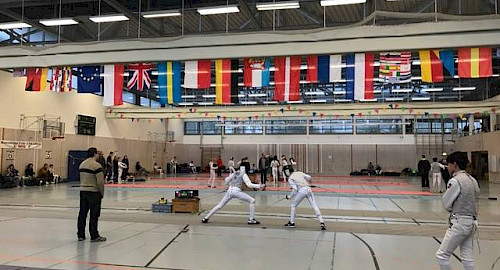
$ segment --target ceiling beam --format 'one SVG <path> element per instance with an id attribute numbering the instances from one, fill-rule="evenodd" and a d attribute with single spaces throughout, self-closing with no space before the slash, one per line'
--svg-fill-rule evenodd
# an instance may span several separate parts
<path id="1" fill-rule="evenodd" d="M 261 25 L 260 24 L 255 18 L 256 17 L 250 10 L 248 6 L 244 0 L 237 0 L 238 3 L 242 10 L 249 16 L 249 20 L 260 30 L 261 29 Z"/>
<path id="2" fill-rule="evenodd" d="M 122 13 L 126 16 L 133 22 L 137 24 L 139 24 L 138 14 L 135 13 L 131 11 L 122 4 L 116 0 L 104 0 L 106 3 L 121 13 Z M 141 25 L 141 29 L 145 29 L 147 31 L 151 34 L 154 34 L 158 32 L 157 29 L 160 27 L 156 26 L 156 27 L 151 24 L 150 21 L 145 20 L 141 19 L 140 23 Z"/>
<path id="3" fill-rule="evenodd" d="M 310 13 L 309 12 L 302 9 L 297 9 L 298 12 L 304 16 L 310 21 L 315 24 L 322 24 L 322 18 L 321 20 L 314 15 Z"/>
<path id="4" fill-rule="evenodd" d="M 39 23 L 35 20 L 32 20 L 25 17 L 24 20 L 21 15 L 17 13 L 5 8 L 1 6 L 0 7 L 0 13 L 13 19 L 19 21 L 23 21 L 31 25 L 48 33 L 50 33 L 56 36 L 59 36 L 59 32 L 55 29 L 53 28 L 47 27 Z M 61 34 L 61 40 L 68 41 L 72 41 L 72 39 L 67 36 L 63 34 Z"/>

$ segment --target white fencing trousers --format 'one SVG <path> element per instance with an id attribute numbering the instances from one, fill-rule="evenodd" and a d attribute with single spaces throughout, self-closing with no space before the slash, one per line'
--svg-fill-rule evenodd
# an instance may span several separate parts
<path id="1" fill-rule="evenodd" d="M 465 270 L 474 270 L 473 247 L 473 239 L 477 228 L 475 222 L 472 217 L 466 216 L 459 216 L 450 219 L 451 228 L 448 228 L 436 255 L 441 270 L 451 270 L 451 268 L 449 260 L 454 251 L 458 247 L 460 247 L 460 257 Z"/>
<path id="2" fill-rule="evenodd" d="M 118 176 L 117 180 L 120 185 L 122 182 L 122 176 L 123 170 L 124 169 L 120 168 L 118 170 Z"/>
<path id="3" fill-rule="evenodd" d="M 214 207 L 205 218 L 208 219 L 214 214 L 227 204 L 231 199 L 235 198 L 246 202 L 250 204 L 249 207 L 249 220 L 253 220 L 254 218 L 255 204 L 255 199 L 251 197 L 251 196 L 243 192 L 239 188 L 235 187 L 229 187 L 225 195 L 221 201 L 220 200 L 219 204 Z"/>
<path id="4" fill-rule="evenodd" d="M 230 166 L 229 169 L 229 174 L 231 174 L 235 172 L 235 170 L 233 166 Z"/>
<path id="5" fill-rule="evenodd" d="M 442 177 L 441 173 L 433 173 L 432 176 L 432 187 L 431 191 L 433 191 L 437 192 L 441 191 L 441 185 Z"/>
<path id="6" fill-rule="evenodd" d="M 300 204 L 303 199 L 307 197 L 307 198 L 317 217 L 322 224 L 324 221 L 322 217 L 321 213 L 318 207 L 311 189 L 310 187 L 304 187 L 300 188 L 294 200 L 291 205 L 291 213 L 290 222 L 295 224 L 296 207 Z"/>
<path id="7" fill-rule="evenodd" d="M 210 170 L 210 177 L 208 182 L 208 186 L 214 186 L 215 182 L 216 175 L 215 170 Z"/>
<path id="8" fill-rule="evenodd" d="M 277 167 L 273 167 L 272 169 L 272 173 L 273 181 L 276 183 L 278 179 L 278 169 Z"/>

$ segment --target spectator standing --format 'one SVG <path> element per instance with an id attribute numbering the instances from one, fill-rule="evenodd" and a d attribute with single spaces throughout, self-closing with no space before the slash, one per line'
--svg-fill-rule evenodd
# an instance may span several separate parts
<path id="1" fill-rule="evenodd" d="M 106 171 L 105 172 L 107 181 L 111 181 L 112 180 L 113 168 L 113 152 L 110 152 L 107 158 L 106 159 L 106 168 L 105 166 Z"/>
<path id="2" fill-rule="evenodd" d="M 278 158 L 275 154 L 271 163 L 272 175 L 274 183 L 276 184 L 279 179 L 279 175 L 278 171 L 280 164 L 278 160 Z"/>
<path id="3" fill-rule="evenodd" d="M 124 155 L 122 162 L 127 166 L 123 169 L 122 180 L 126 180 L 128 176 L 129 172 L 129 160 L 127 155 Z"/>
<path id="4" fill-rule="evenodd" d="M 99 155 L 98 162 L 102 167 L 104 170 L 106 167 L 106 160 L 103 155 L 102 151 L 99 151 L 98 154 Z"/>
<path id="5" fill-rule="evenodd" d="M 195 166 L 193 161 L 190 161 L 189 166 L 192 173 L 196 173 L 196 166 Z"/>
<path id="6" fill-rule="evenodd" d="M 441 169 L 445 169 L 445 166 L 441 164 L 436 160 L 438 159 L 434 157 L 433 159 L 433 163 L 431 164 L 431 168 L 429 173 L 429 177 L 432 177 L 432 185 L 431 192 L 442 192 L 441 187 L 441 179 L 442 181 Z"/>
<path id="7" fill-rule="evenodd" d="M 267 179 L 267 173 L 269 165 L 268 159 L 266 157 L 264 153 L 263 154 L 262 152 L 261 157 L 259 160 L 259 168 L 261 184 L 264 184 L 265 186 Z"/>
<path id="8" fill-rule="evenodd" d="M 118 174 L 119 168 L 118 164 L 119 160 L 117 155 L 115 155 L 113 159 L 112 166 L 113 175 L 112 178 L 112 182 L 116 181 L 114 180 L 118 181 Z"/>
<path id="9" fill-rule="evenodd" d="M 177 158 L 175 155 L 173 159 L 172 158 L 170 162 L 171 168 L 171 172 L 174 177 L 176 176 L 177 168 Z"/>
<path id="10" fill-rule="evenodd" d="M 282 172 L 283 182 L 286 182 L 287 180 L 287 176 L 285 175 L 285 171 L 288 167 L 288 161 L 285 155 L 282 155 L 281 158 Z"/>
<path id="11" fill-rule="evenodd" d="M 223 160 L 222 162 L 221 156 L 218 156 L 217 163 L 217 168 L 218 166 L 217 172 L 217 176 L 220 177 L 222 176 L 223 164 Z"/>
<path id="12" fill-rule="evenodd" d="M 117 161 L 118 173 L 117 181 L 120 185 L 121 184 L 123 179 L 123 175 L 124 169 L 128 168 L 127 167 L 127 165 L 120 160 L 120 157 L 117 157 Z"/>
<path id="13" fill-rule="evenodd" d="M 418 170 L 421 175 L 421 184 L 422 188 L 429 188 L 429 173 L 431 166 L 429 161 L 427 160 L 426 159 L 425 155 L 422 155 L 422 159 L 419 161 L 417 166 L 418 168 Z"/>
<path id="14" fill-rule="evenodd" d="M 80 174 L 80 210 L 78 218 L 78 230 L 77 235 L 79 241 L 83 241 L 86 239 L 85 234 L 86 220 L 88 212 L 90 211 L 89 229 L 91 238 L 91 242 L 99 242 L 106 241 L 106 238 L 99 235 L 98 228 L 98 220 L 101 210 L 101 204 L 104 194 L 104 184 L 103 169 L 97 161 L 98 159 L 97 148 L 88 148 L 87 159 L 83 161 L 79 168 Z"/>

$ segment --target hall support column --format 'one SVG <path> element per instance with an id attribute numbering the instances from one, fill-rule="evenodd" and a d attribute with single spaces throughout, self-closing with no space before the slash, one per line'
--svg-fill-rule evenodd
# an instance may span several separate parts
<path id="1" fill-rule="evenodd" d="M 470 136 L 474 134 L 475 127 L 474 124 L 474 114 L 470 114 L 468 120 L 468 124 L 469 128 L 468 135 Z"/>
<path id="2" fill-rule="evenodd" d="M 489 131 L 491 132 L 495 131 L 495 128 L 498 122 L 497 123 L 498 117 L 499 116 L 495 113 L 490 113 L 490 124 Z"/>

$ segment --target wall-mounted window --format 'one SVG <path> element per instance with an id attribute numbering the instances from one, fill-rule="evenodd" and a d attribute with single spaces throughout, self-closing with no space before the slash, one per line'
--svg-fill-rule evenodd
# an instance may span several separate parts
<path id="1" fill-rule="evenodd" d="M 136 95 L 132 93 L 125 91 L 122 92 L 123 102 L 133 104 L 135 104 L 136 100 Z"/>
<path id="2" fill-rule="evenodd" d="M 185 121 L 187 122 L 184 122 L 184 135 L 200 135 L 200 122 L 189 121 Z"/>
<path id="3" fill-rule="evenodd" d="M 214 121 L 205 121 L 200 123 L 202 123 L 202 131 L 203 135 L 221 135 L 222 133 L 222 127 L 220 122 Z"/>
<path id="4" fill-rule="evenodd" d="M 307 134 L 306 120 L 267 120 L 266 123 L 266 134 L 272 135 L 281 134 Z"/>
<path id="5" fill-rule="evenodd" d="M 330 119 L 328 120 L 311 120 L 309 131 L 310 134 L 352 134 L 353 130 L 352 119 Z"/>
<path id="6" fill-rule="evenodd" d="M 443 133 L 447 134 L 451 133 L 452 129 L 454 129 L 453 120 L 451 119 L 417 119 L 417 133 L 420 134 L 439 134 Z"/>
<path id="7" fill-rule="evenodd" d="M 356 119 L 356 133 L 359 134 L 402 134 L 402 126 L 401 119 Z"/>
<path id="8" fill-rule="evenodd" d="M 263 134 L 263 122 L 261 121 L 226 121 L 225 123 L 225 127 L 224 131 L 226 135 L 246 135 Z"/>

